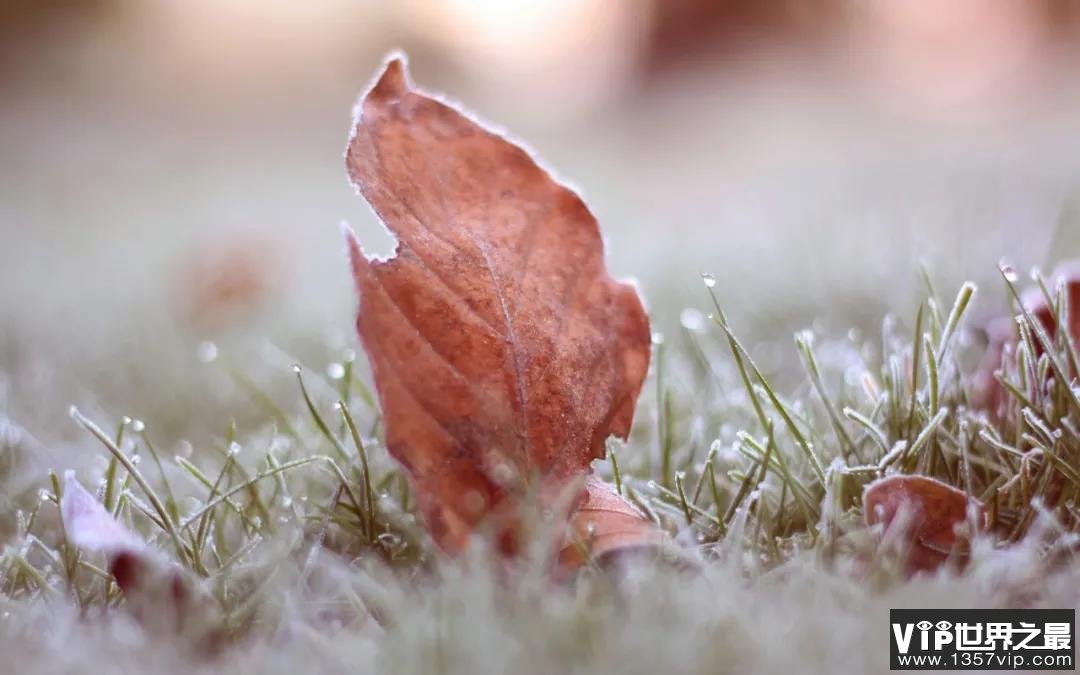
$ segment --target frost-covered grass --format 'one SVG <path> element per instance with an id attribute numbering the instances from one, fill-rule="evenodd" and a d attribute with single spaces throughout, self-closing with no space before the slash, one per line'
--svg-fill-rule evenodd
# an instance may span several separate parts
<path id="1" fill-rule="evenodd" d="M 185 614 L 183 626 L 147 620 L 111 581 L 101 557 L 70 546 L 58 508 L 64 466 L 42 467 L 32 434 L 7 420 L 0 456 L 6 495 L 0 515 L 4 546 L 0 569 L 0 644 L 11 672 L 82 670 L 303 672 L 325 670 L 356 672 L 873 672 L 887 670 L 887 609 L 896 607 L 1073 606 L 1080 604 L 1080 569 L 1073 560 L 1080 476 L 1080 393 L 1069 385 L 1078 357 L 1066 339 L 1052 339 L 1030 315 L 1021 320 L 1015 355 L 999 375 L 1007 403 L 1001 416 L 977 409 L 976 372 L 985 344 L 967 315 L 976 289 L 966 284 L 947 297 L 926 283 L 925 299 L 911 317 L 885 317 L 876 336 L 797 334 L 784 368 L 766 362 L 726 319 L 724 289 L 705 277 L 711 312 L 684 311 L 680 330 L 656 337 L 653 364 L 629 444 L 610 444 L 609 459 L 594 467 L 671 534 L 696 564 L 690 569 L 647 563 L 620 570 L 587 569 L 573 583 L 555 587 L 544 570 L 542 545 L 509 568 L 488 558 L 482 541 L 464 560 L 442 560 L 413 516 L 410 488 L 381 443 L 379 413 L 359 355 L 329 353 L 330 368 L 279 368 L 295 380 L 286 399 L 261 388 L 266 374 L 236 368 L 223 356 L 209 365 L 248 400 L 231 424 L 196 445 L 155 443 L 155 422 L 73 411 L 69 421 L 94 442 L 98 459 L 78 476 L 118 516 L 205 587 L 210 599 Z M 860 492 L 870 480 L 896 472 L 933 475 L 988 503 L 994 536 L 976 540 L 966 569 L 904 580 L 902 545 L 885 543 L 864 526 Z M 169 606 L 170 594 L 150 587 L 142 600 L 152 608 Z M 1002 287 L 1013 293 L 1015 276 L 1005 268 Z M 1050 303 L 1065 311 L 1054 289 L 1046 289 Z"/>

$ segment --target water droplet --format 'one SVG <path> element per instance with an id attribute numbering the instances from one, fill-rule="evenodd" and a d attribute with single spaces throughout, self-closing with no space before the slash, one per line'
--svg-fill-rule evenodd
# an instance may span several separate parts
<path id="1" fill-rule="evenodd" d="M 121 424 L 125 426 L 132 424 L 132 418 L 128 416 L 123 416 L 121 420 Z"/>
<path id="2" fill-rule="evenodd" d="M 340 412 L 340 411 L 344 410 L 344 406 L 342 402 L 338 401 L 333 404 L 333 406 L 335 410 Z"/>
<path id="3" fill-rule="evenodd" d="M 133 465 L 137 466 L 141 461 L 141 456 L 136 454 L 136 455 L 131 456 L 130 461 Z"/>
<path id="4" fill-rule="evenodd" d="M 658 332 L 654 332 L 651 337 L 651 341 L 653 345 L 660 345 L 664 343 L 664 337 L 662 333 Z"/>
<path id="5" fill-rule="evenodd" d="M 215 361 L 218 355 L 218 348 L 214 342 L 208 341 L 202 341 L 197 345 L 196 354 L 197 359 L 203 363 L 209 363 Z"/>
<path id="6" fill-rule="evenodd" d="M 346 349 L 343 355 L 343 362 L 347 363 L 351 363 L 355 361 L 356 357 L 356 352 L 351 349 Z"/>
<path id="7" fill-rule="evenodd" d="M 675 478 L 680 481 L 681 481 L 685 480 L 686 476 L 686 472 L 684 471 L 677 471 L 675 474 Z"/>
<path id="8" fill-rule="evenodd" d="M 291 368 L 294 373 L 298 374 L 300 373 L 302 369 L 300 365 L 295 363 L 293 364 L 292 364 Z"/>
<path id="9" fill-rule="evenodd" d="M 343 378 L 345 374 L 345 368 L 343 364 L 338 362 L 333 362 L 327 365 L 326 372 L 328 377 L 334 380 L 339 380 Z"/>
<path id="10" fill-rule="evenodd" d="M 76 420 L 79 416 L 80 418 L 80 413 L 76 405 L 71 405 L 69 408 L 69 416 Z"/>
<path id="11" fill-rule="evenodd" d="M 188 440 L 182 440 L 178 443 L 179 455 L 185 458 L 190 458 L 192 455 L 194 450 L 193 446 Z"/>
<path id="12" fill-rule="evenodd" d="M 145 430 L 145 424 L 141 420 L 135 419 L 131 423 L 132 430 L 137 433 L 140 433 Z"/>
<path id="13" fill-rule="evenodd" d="M 656 481 L 650 479 L 647 483 L 647 487 L 651 490 L 655 490 L 657 489 L 657 485 Z"/>
<path id="14" fill-rule="evenodd" d="M 702 273 L 701 276 L 704 283 L 707 288 L 712 288 L 716 286 L 717 282 L 716 278 L 712 274 L 706 273 Z"/>
<path id="15" fill-rule="evenodd" d="M 705 328 L 705 317 L 699 310 L 692 308 L 684 308 L 680 314 L 680 324 L 687 330 L 693 332 L 702 332 Z"/>
<path id="16" fill-rule="evenodd" d="M 281 505 L 286 508 L 290 508 L 293 502 L 292 497 L 286 496 L 281 499 Z"/>
<path id="17" fill-rule="evenodd" d="M 51 498 L 51 493 L 43 488 L 39 490 L 39 497 L 40 501 L 45 502 L 49 501 Z"/>
<path id="18" fill-rule="evenodd" d="M 1015 282 L 1020 278 L 1014 266 L 1003 259 L 999 263 L 999 267 L 1005 279 L 1009 282 Z"/>
<path id="19" fill-rule="evenodd" d="M 228 454 L 231 456 L 236 456 L 242 451 L 242 447 L 239 443 L 235 442 L 230 443 L 228 450 Z"/>
<path id="20" fill-rule="evenodd" d="M 397 553 L 403 550 L 406 545 L 403 539 L 395 533 L 389 532 L 385 532 L 377 536 L 377 541 L 386 549 L 392 553 Z"/>

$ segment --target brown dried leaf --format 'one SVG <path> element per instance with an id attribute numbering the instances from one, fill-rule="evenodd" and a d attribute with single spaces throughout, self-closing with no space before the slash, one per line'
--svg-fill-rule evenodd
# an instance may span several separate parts
<path id="1" fill-rule="evenodd" d="M 886 530 L 895 528 L 895 534 L 907 547 L 907 573 L 936 570 L 953 555 L 962 560 L 970 544 L 971 534 L 968 525 L 968 507 L 974 509 L 975 522 L 983 528 L 983 507 L 977 500 L 968 498 L 964 492 L 935 479 L 923 476 L 897 475 L 881 479 L 867 486 L 863 496 L 864 514 L 868 525 L 882 524 Z"/>
<path id="2" fill-rule="evenodd" d="M 998 316 L 988 321 L 985 328 L 988 340 L 988 345 L 975 377 L 975 403 L 999 419 L 1004 415 L 1004 406 L 1007 400 L 1004 389 L 994 376 L 994 372 L 1002 368 L 1002 361 L 1007 352 L 1015 353 L 1014 349 L 1017 338 L 1017 330 L 1014 318 Z M 1054 292 L 1058 284 L 1064 284 L 1069 322 L 1066 333 L 1076 349 L 1080 350 L 1080 261 L 1070 261 L 1059 266 L 1049 278 L 1049 289 Z M 1057 338 L 1057 318 L 1041 290 L 1036 287 L 1030 287 L 1020 297 L 1024 307 L 1044 328 L 1052 340 Z M 1041 342 L 1035 339 L 1036 358 L 1042 355 L 1043 349 Z M 1077 373 L 1069 373 L 1070 377 L 1076 377 Z"/>
<path id="3" fill-rule="evenodd" d="M 181 569 L 168 561 L 113 517 L 98 500 L 81 485 L 72 472 L 67 471 L 60 506 L 66 532 L 71 542 L 82 549 L 105 554 L 109 569 L 126 598 L 125 608 L 151 633 L 174 636 L 181 632 L 201 651 L 208 652 L 217 648 L 221 639 L 221 618 L 213 602 L 201 587 Z"/>
<path id="4" fill-rule="evenodd" d="M 603 454 L 607 436 L 627 437 L 650 355 L 649 322 L 634 287 L 616 282 L 606 272 L 598 224 L 578 195 L 553 180 L 524 150 L 480 126 L 457 110 L 411 88 L 403 61 L 392 59 L 360 104 L 345 158 L 350 179 L 397 239 L 396 255 L 388 260 L 368 260 L 354 237 L 349 236 L 349 250 L 360 299 L 357 328 L 371 364 L 384 416 L 388 449 L 406 468 L 416 490 L 422 515 L 435 540 L 449 553 L 462 550 L 471 532 L 485 519 L 494 519 L 504 552 L 515 551 L 515 506 L 530 487 L 543 497 L 556 494 Z"/>
<path id="5" fill-rule="evenodd" d="M 1058 283 L 1064 284 L 1068 306 L 1068 319 L 1067 334 L 1074 345 L 1080 346 L 1080 262 L 1075 261 L 1059 266 L 1050 277 L 1049 289 L 1053 294 Z M 1056 337 L 1058 327 L 1052 308 L 1048 305 L 1042 292 L 1037 288 L 1031 288 L 1022 298 L 1026 307 L 1043 325 L 1051 338 Z M 1037 343 L 1036 348 L 1042 348 Z"/>
<path id="6" fill-rule="evenodd" d="M 564 577 L 580 567 L 590 559 L 603 563 L 606 559 L 632 554 L 639 551 L 651 551 L 666 545 L 668 537 L 643 515 L 640 510 L 616 492 L 611 486 L 594 476 L 589 476 L 586 480 L 584 497 L 578 509 L 571 518 L 567 543 L 559 553 L 556 569 L 556 577 Z"/>

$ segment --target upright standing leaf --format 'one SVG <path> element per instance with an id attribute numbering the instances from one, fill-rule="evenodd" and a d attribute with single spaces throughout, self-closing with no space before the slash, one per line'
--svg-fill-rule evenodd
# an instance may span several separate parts
<path id="1" fill-rule="evenodd" d="M 436 541 L 449 552 L 462 550 L 471 532 L 485 519 L 494 520 L 504 552 L 517 549 L 512 526 L 521 497 L 529 493 L 548 497 L 588 470 L 591 459 L 602 457 L 607 436 L 627 437 L 650 356 L 649 322 L 634 287 L 614 281 L 606 271 L 598 224 L 578 195 L 551 178 L 526 152 L 451 107 L 411 88 L 402 60 L 392 60 L 359 105 L 345 160 L 351 181 L 398 240 L 394 258 L 369 261 L 352 235 L 348 247 L 360 300 L 357 329 L 371 364 L 384 416 L 388 451 L 404 465 L 415 486 L 424 520 Z"/>

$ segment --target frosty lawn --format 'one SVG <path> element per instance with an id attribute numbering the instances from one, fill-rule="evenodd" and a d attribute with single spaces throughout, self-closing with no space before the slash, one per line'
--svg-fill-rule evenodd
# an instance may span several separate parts
<path id="1" fill-rule="evenodd" d="M 785 392 L 774 387 L 724 318 L 722 288 L 706 288 L 717 301 L 711 322 L 654 340 L 654 363 L 629 444 L 609 446 L 609 458 L 595 467 L 671 534 L 697 563 L 696 571 L 647 564 L 617 573 L 589 567 L 570 583 L 553 587 L 536 549 L 512 566 L 492 565 L 483 545 L 459 562 L 441 559 L 411 513 L 414 498 L 379 441 L 379 416 L 361 368 L 347 360 L 338 381 L 301 370 L 293 404 L 279 408 L 252 391 L 265 408 L 264 423 L 249 429 L 230 428 L 190 457 L 162 457 L 153 444 L 154 422 L 76 418 L 100 444 L 104 470 L 80 477 L 108 507 L 208 593 L 208 607 L 190 612 L 180 625 L 138 619 L 97 556 L 80 552 L 66 540 L 56 503 L 64 486 L 57 472 L 41 476 L 38 488 L 12 496 L 5 518 L 12 529 L 3 557 L 3 638 L 7 662 L 14 671 L 95 670 L 104 661 L 144 672 L 191 668 L 286 672 L 312 668 L 361 672 L 593 671 L 768 672 L 781 668 L 823 672 L 868 672 L 885 670 L 887 608 L 909 606 L 1076 606 L 1076 462 L 1080 447 L 1076 392 L 1046 375 L 1075 365 L 1074 345 L 1048 335 L 1030 314 L 1021 315 L 1016 364 L 1003 371 L 1004 416 L 970 408 L 973 366 L 983 349 L 964 317 L 975 289 L 965 285 L 952 303 L 943 303 L 933 290 L 909 322 L 887 321 L 876 340 L 827 339 L 800 333 L 793 348 L 803 360 L 802 382 Z M 966 569 L 904 580 L 903 547 L 866 529 L 861 511 L 861 486 L 887 470 L 931 474 L 995 506 L 993 534 L 975 540 Z M 3 450 L 6 472 L 26 462 L 28 450 L 10 437 Z M 1063 326 L 1067 304 L 1048 287 Z M 1051 484 L 1062 491 L 1052 507 L 1043 503 Z M 167 607 L 167 599 L 151 598 L 150 607 Z M 1006 289 L 1018 283 L 1006 269 Z"/>

